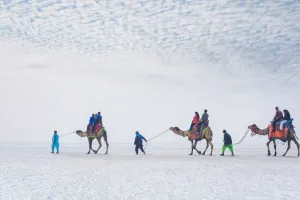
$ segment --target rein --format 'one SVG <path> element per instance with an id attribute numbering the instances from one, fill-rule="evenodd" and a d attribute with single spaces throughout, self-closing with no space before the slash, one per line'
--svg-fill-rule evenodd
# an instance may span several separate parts
<path id="1" fill-rule="evenodd" d="M 163 135 L 169 131 L 169 129 L 166 130 L 162 132 L 147 140 L 144 150 L 145 148 L 146 150 L 148 142 L 153 140 Z"/>
<path id="2" fill-rule="evenodd" d="M 67 133 L 60 136 L 60 137 L 64 137 L 71 134 L 75 133 L 77 131 L 72 131 L 74 132 Z"/>

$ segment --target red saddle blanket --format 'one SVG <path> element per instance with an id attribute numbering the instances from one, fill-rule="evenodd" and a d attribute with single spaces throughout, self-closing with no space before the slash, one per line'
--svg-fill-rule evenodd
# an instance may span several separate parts
<path id="1" fill-rule="evenodd" d="M 288 129 L 286 126 L 282 131 L 278 128 L 280 127 L 278 126 L 275 127 L 275 132 L 271 131 L 273 130 L 273 127 L 271 123 L 269 126 L 269 138 L 272 139 L 279 139 L 285 142 L 287 138 L 288 130 Z"/>

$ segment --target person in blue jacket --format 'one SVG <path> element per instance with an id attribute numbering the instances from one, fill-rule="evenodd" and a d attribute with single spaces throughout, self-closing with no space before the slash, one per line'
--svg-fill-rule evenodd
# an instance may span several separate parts
<path id="1" fill-rule="evenodd" d="M 99 114 L 95 114 L 95 118 L 94 125 L 92 129 L 93 134 L 95 132 L 95 128 L 97 124 L 102 123 L 102 116 L 100 112 L 97 113 Z"/>
<path id="2" fill-rule="evenodd" d="M 95 120 L 95 114 L 92 114 L 92 115 L 89 120 L 89 123 L 87 127 L 87 133 L 89 129 L 91 126 L 93 128 Z"/>
<path id="3" fill-rule="evenodd" d="M 52 152 L 50 153 L 54 153 L 54 149 L 56 148 L 56 152 L 58 155 L 59 151 L 59 134 L 58 136 L 57 131 L 54 131 L 54 134 L 52 138 Z"/>
<path id="4" fill-rule="evenodd" d="M 101 112 L 98 112 L 97 117 L 96 115 L 96 120 L 100 121 L 101 123 L 102 121 L 102 117 Z"/>
<path id="5" fill-rule="evenodd" d="M 89 125 L 93 125 L 95 121 L 95 114 L 92 114 L 92 115 L 89 120 Z"/>
<path id="6" fill-rule="evenodd" d="M 137 131 L 136 130 L 136 135 L 134 143 L 135 147 L 135 151 L 138 156 L 138 152 L 139 148 L 145 155 L 145 152 L 143 148 L 143 139 L 146 143 L 148 141 Z"/>

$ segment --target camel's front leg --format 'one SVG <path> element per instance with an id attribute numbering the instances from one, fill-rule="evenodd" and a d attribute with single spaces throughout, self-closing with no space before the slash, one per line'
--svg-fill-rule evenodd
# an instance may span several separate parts
<path id="1" fill-rule="evenodd" d="M 101 137 L 97 137 L 97 142 L 98 140 L 99 145 L 98 149 L 95 151 L 94 152 L 96 155 L 102 146 L 101 141 Z"/>
<path id="2" fill-rule="evenodd" d="M 93 140 L 96 138 L 89 138 L 89 150 L 88 155 L 90 152 L 91 149 L 95 154 L 96 152 L 92 147 Z"/>
<path id="3" fill-rule="evenodd" d="M 289 140 L 288 138 L 288 146 L 286 152 L 282 155 L 285 156 L 286 155 L 290 148 L 291 142 L 290 138 Z"/>
<path id="4" fill-rule="evenodd" d="M 272 140 L 270 140 L 266 143 L 268 150 L 268 156 L 270 156 L 271 155 L 269 147 L 269 143 L 270 144 Z"/>
<path id="5" fill-rule="evenodd" d="M 194 143 L 192 139 L 191 142 L 191 153 L 188 155 L 193 155 L 194 145 Z"/>
<path id="6" fill-rule="evenodd" d="M 89 137 L 88 139 L 89 147 L 89 152 L 88 150 L 87 154 L 90 154 L 90 151 L 92 147 L 92 141 Z"/>
<path id="7" fill-rule="evenodd" d="M 201 155 L 201 151 L 200 151 L 196 148 L 197 146 L 198 140 L 195 140 L 194 148 L 197 152 L 197 153 Z"/>

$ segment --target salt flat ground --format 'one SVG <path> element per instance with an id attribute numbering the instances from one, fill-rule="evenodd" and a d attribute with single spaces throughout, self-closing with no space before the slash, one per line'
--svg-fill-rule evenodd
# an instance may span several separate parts
<path id="1" fill-rule="evenodd" d="M 0 145 L 0 186 L 0 199 L 114 199 L 176 199 L 180 200 L 189 199 L 241 199 L 245 200 L 262 199 L 300 199 L 299 159 L 296 155 L 295 145 L 286 158 L 281 156 L 286 147 L 279 145 L 278 149 L 279 157 L 266 157 L 266 146 L 235 146 L 236 157 L 227 156 L 223 157 L 219 156 L 220 148 L 216 147 L 213 156 L 188 156 L 189 151 L 188 147 L 166 147 L 149 145 L 146 150 L 149 155 L 135 155 L 131 145 L 111 144 L 109 155 L 103 155 L 104 149 L 98 154 L 86 155 L 86 143 L 82 144 L 62 145 L 61 153 L 57 155 L 50 154 L 48 145 L 10 145 L 4 144 Z"/>

